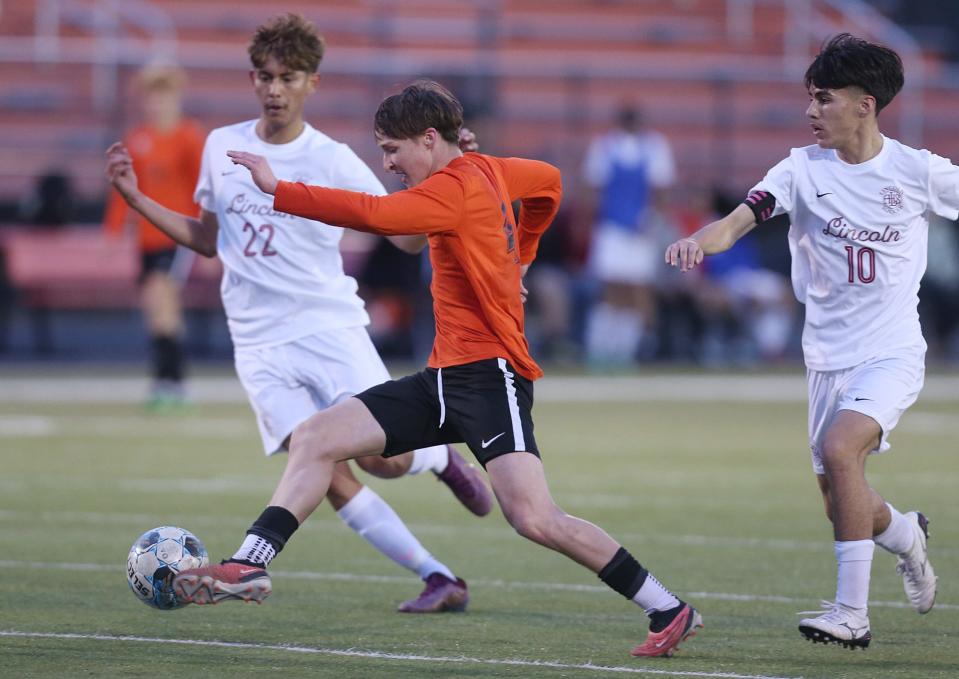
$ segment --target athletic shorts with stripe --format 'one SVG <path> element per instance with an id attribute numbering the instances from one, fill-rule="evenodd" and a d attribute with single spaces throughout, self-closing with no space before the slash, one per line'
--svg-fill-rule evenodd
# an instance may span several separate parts
<path id="1" fill-rule="evenodd" d="M 386 446 L 382 456 L 388 457 L 414 449 L 440 444 L 465 442 L 483 467 L 491 460 L 503 454 L 520 451 L 539 455 L 533 434 L 532 410 L 533 400 L 533 384 L 517 373 L 506 359 L 493 358 L 439 369 L 428 368 L 416 374 L 378 385 L 355 395 L 363 402 L 386 433 Z"/>

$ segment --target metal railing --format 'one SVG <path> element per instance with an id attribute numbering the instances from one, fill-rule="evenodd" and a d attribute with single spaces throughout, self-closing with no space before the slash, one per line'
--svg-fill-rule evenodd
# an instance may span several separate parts
<path id="1" fill-rule="evenodd" d="M 33 53 L 33 60 L 38 63 L 76 62 L 79 55 L 71 44 L 68 55 L 63 53 L 66 39 L 61 36 L 63 26 L 71 26 L 87 30 L 94 37 L 94 44 L 86 59 L 92 68 L 91 100 L 99 113 L 111 109 L 116 102 L 119 89 L 118 72 L 121 61 L 121 47 L 125 46 L 123 33 L 132 26 L 148 36 L 143 61 L 175 61 L 177 46 L 176 27 L 168 15 L 152 3 L 141 0 L 40 0 L 37 7 Z"/>
<path id="2" fill-rule="evenodd" d="M 526 122 L 541 114 L 544 121 L 564 121 L 572 134 L 608 115 L 588 94 L 620 80 L 638 89 L 666 81 L 707 85 L 711 104 L 681 112 L 671 111 L 667 123 L 682 119 L 707 129 L 710 162 L 697 164 L 696 172 L 726 176 L 720 169 L 733 160 L 745 161 L 729 133 L 738 120 L 727 104 L 739 88 L 750 88 L 752 83 L 801 87 L 802 73 L 824 37 L 854 26 L 853 32 L 888 44 L 901 54 L 907 69 L 906 92 L 897 106 L 898 126 L 895 135 L 912 146 L 922 145 L 924 120 L 923 95 L 928 87 L 920 48 L 907 33 L 860 0 L 714 0 L 723 11 L 697 17 L 678 11 L 666 21 L 674 33 L 687 19 L 693 22 L 666 54 L 681 54 L 683 44 L 719 38 L 734 48 L 755 41 L 775 50 L 768 58 L 758 59 L 739 49 L 706 60 L 695 48 L 689 51 L 690 60 L 656 58 L 648 51 L 629 54 L 626 20 L 616 37 L 624 49 L 616 52 L 577 50 L 538 53 L 503 50 L 507 37 L 531 29 L 539 42 L 548 36 L 548 26 L 539 24 L 530 10 L 516 23 L 497 0 L 452 0 L 460 9 L 445 45 L 455 44 L 458 57 L 446 59 L 441 48 L 431 51 L 428 33 L 420 38 L 416 22 L 394 20 L 402 14 L 402 0 L 357 1 L 358 14 L 332 16 L 338 30 L 360 35 L 375 29 L 377 38 L 368 47 L 337 45 L 323 65 L 325 74 L 362 78 L 378 96 L 386 80 L 427 73 L 482 83 L 493 89 L 498 79 L 521 78 L 561 81 L 569 95 L 559 107 L 531 105 L 518 112 Z M 92 75 L 89 108 L 115 127 L 122 122 L 119 104 L 121 68 L 161 60 L 176 60 L 187 69 L 237 70 L 246 67 L 241 49 L 224 49 L 222 41 L 178 43 L 177 27 L 160 0 L 38 0 L 33 37 L 6 36 L 0 43 L 0 61 L 89 65 Z M 783 11 L 782 49 L 760 32 L 759 11 L 771 7 Z M 754 114 L 756 124 L 776 124 L 792 115 L 778 109 Z M 595 40 L 586 21 L 580 34 L 572 32 L 569 39 Z M 317 2 L 307 16 L 323 17 L 322 3 Z M 959 92 L 959 81 L 939 83 L 934 84 Z M 207 30 L 215 30 L 219 20 L 207 14 Z M 630 0 L 659 6 L 666 0 Z M 422 45 L 423 49 L 406 49 L 392 45 Z M 233 26 L 244 12 L 230 14 Z M 247 4 L 249 17 L 256 16 L 256 8 Z M 563 2 L 556 2 L 555 12 L 563 12 Z M 375 4 L 378 12 L 365 12 Z"/>

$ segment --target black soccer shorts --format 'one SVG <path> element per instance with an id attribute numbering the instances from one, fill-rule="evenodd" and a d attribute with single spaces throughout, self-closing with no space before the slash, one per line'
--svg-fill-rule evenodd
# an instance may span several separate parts
<path id="1" fill-rule="evenodd" d="M 387 457 L 438 444 L 465 442 L 483 467 L 491 460 L 503 454 L 519 451 L 539 455 L 534 437 L 532 415 L 533 383 L 517 373 L 506 359 L 493 358 L 439 369 L 428 368 L 416 374 L 377 385 L 355 396 L 363 402 L 386 433 L 386 445 L 383 456 Z"/>
<path id="2" fill-rule="evenodd" d="M 148 274 L 157 271 L 168 273 L 171 271 L 177 251 L 176 247 L 149 252 L 141 253 L 141 276 L 144 277 Z"/>

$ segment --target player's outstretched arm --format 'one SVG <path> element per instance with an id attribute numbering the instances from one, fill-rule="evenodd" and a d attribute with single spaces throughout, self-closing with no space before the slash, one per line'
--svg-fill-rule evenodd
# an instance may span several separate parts
<path id="1" fill-rule="evenodd" d="M 756 219 L 751 209 L 746 204 L 741 204 L 725 217 L 705 226 L 690 237 L 680 239 L 668 246 L 665 252 L 665 262 L 672 266 L 677 266 L 684 272 L 693 269 L 701 263 L 705 255 L 711 255 L 727 250 L 756 225 Z"/>
<path id="2" fill-rule="evenodd" d="M 256 154 L 239 151 L 227 151 L 227 154 L 234 164 L 240 165 L 248 169 L 254 182 L 259 189 L 265 193 L 271 195 L 275 194 L 278 181 L 273 172 L 266 158 Z"/>
<path id="3" fill-rule="evenodd" d="M 130 154 L 122 143 L 118 142 L 110 146 L 106 152 L 107 163 L 105 173 L 108 179 L 131 208 L 136 211 L 176 242 L 203 255 L 211 257 L 216 255 L 216 246 L 218 227 L 218 222 L 215 214 L 204 211 L 199 219 L 182 214 L 165 207 L 144 194 L 140 190 Z"/>

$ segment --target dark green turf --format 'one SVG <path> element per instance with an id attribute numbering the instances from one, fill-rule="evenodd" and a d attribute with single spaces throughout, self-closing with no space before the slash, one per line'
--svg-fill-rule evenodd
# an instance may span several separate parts
<path id="1" fill-rule="evenodd" d="M 512 534 L 499 513 L 478 520 L 459 507 L 442 486 L 428 476 L 370 483 L 406 520 L 428 549 L 471 583 L 472 602 L 466 614 L 414 617 L 393 613 L 396 604 L 416 593 L 422 584 L 384 559 L 349 532 L 324 505 L 274 564 L 274 595 L 263 605 L 226 605 L 158 613 L 139 603 L 127 589 L 123 568 L 130 543 L 144 530 L 160 524 L 183 525 L 204 539 L 214 559 L 229 555 L 269 497 L 284 460 L 263 458 L 252 418 L 245 405 L 201 405 L 185 417 L 144 415 L 137 406 L 0 404 L 2 467 L 0 491 L 0 631 L 207 640 L 429 657 L 421 660 L 342 656 L 272 649 L 176 645 L 130 640 L 0 637 L 0 677 L 304 676 L 329 677 L 584 677 L 628 676 L 579 667 L 586 664 L 687 674 L 862 679 L 959 677 L 959 507 L 956 402 L 921 403 L 908 413 L 893 438 L 894 453 L 869 460 L 870 479 L 902 511 L 919 507 L 932 518 L 931 554 L 940 578 L 940 608 L 923 617 L 907 608 L 874 605 L 870 613 L 874 642 L 866 652 L 812 645 L 799 637 L 797 613 L 835 594 L 832 543 L 806 453 L 804 403 L 541 403 L 536 410 L 537 433 L 555 499 L 565 510 L 600 524 L 635 553 L 666 585 L 691 599 L 705 617 L 706 629 L 672 660 L 635 660 L 627 652 L 644 637 L 645 617 L 583 569 Z M 892 557 L 877 549 L 872 585 L 873 602 L 905 602 Z M 486 664 L 476 661 L 542 661 L 573 667 Z M 9 422 L 32 422 L 33 434 L 12 435 Z M 584 585 L 586 590 L 545 588 L 540 585 Z M 71 568 L 70 563 L 103 565 L 102 569 Z M 759 600 L 731 600 L 735 594 Z"/>

